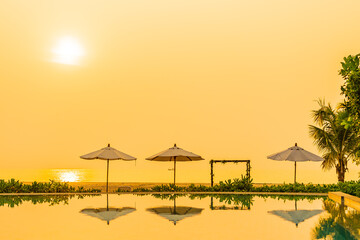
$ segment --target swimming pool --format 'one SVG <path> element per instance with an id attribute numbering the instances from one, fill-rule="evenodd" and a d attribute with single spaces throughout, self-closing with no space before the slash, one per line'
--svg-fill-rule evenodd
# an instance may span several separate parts
<path id="1" fill-rule="evenodd" d="M 299 239 L 359 239 L 360 221 L 360 213 L 352 209 L 339 205 L 326 197 L 316 196 L 301 196 L 225 195 L 176 195 L 152 194 L 144 195 L 122 194 L 84 195 L 24 196 L 0 196 L 0 222 L 1 226 L 0 239 L 14 240 L 24 239 L 28 240 L 99 239 L 105 240 L 110 239 L 154 239 L 158 240 L 167 239 L 180 239 L 193 240 L 206 239 L 210 240 L 239 239 L 274 239 L 278 240 Z"/>

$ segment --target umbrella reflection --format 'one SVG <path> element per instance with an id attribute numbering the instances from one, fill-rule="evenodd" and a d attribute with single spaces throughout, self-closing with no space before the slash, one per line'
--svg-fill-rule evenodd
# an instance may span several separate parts
<path id="1" fill-rule="evenodd" d="M 296 227 L 298 227 L 298 224 L 310 218 L 323 212 L 323 210 L 297 210 L 297 202 L 295 199 L 295 210 L 275 210 L 267 212 L 278 216 L 284 219 L 285 220 L 295 223 Z"/>
<path id="2" fill-rule="evenodd" d="M 174 199 L 174 205 L 172 206 L 167 206 L 152 208 L 148 208 L 147 211 L 154 213 L 171 221 L 176 225 L 177 222 L 184 219 L 188 217 L 191 217 L 196 215 L 201 214 L 201 213 L 203 209 L 201 208 L 197 208 L 185 206 L 176 206 L 176 199 Z"/>
<path id="3" fill-rule="evenodd" d="M 110 222 L 110 221 L 114 220 L 119 217 L 122 216 L 126 215 L 136 210 L 135 208 L 129 207 L 115 208 L 111 208 L 109 207 L 108 194 L 107 195 L 107 204 L 106 208 L 86 208 L 81 210 L 80 213 L 86 214 L 86 215 L 94 217 L 107 222 L 108 226 Z"/>

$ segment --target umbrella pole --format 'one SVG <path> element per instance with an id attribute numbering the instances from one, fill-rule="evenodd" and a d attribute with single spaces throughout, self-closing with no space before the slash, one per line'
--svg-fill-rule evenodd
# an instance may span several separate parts
<path id="1" fill-rule="evenodd" d="M 108 192 L 107 195 L 107 212 L 109 209 L 109 201 Z"/>
<path id="2" fill-rule="evenodd" d="M 295 160 L 295 165 L 294 178 L 294 184 L 296 184 L 296 162 Z"/>
<path id="3" fill-rule="evenodd" d="M 174 212 L 176 215 L 176 197 L 174 200 Z M 175 196 L 175 195 L 174 194 L 174 196 Z"/>
<path id="4" fill-rule="evenodd" d="M 174 158 L 174 187 L 176 182 L 176 180 L 175 182 L 176 176 L 176 155 Z"/>
<path id="5" fill-rule="evenodd" d="M 109 158 L 107 161 L 107 176 L 106 189 L 106 193 L 108 193 L 108 183 L 109 169 Z"/>

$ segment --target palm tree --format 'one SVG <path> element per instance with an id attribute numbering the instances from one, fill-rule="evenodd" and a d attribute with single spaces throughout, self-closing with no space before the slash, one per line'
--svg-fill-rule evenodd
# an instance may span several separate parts
<path id="1" fill-rule="evenodd" d="M 314 138 L 314 142 L 323 154 L 324 161 L 322 163 L 322 169 L 328 170 L 335 167 L 339 182 L 344 182 L 345 177 L 345 173 L 348 169 L 347 164 L 349 160 L 355 161 L 360 159 L 359 151 L 360 149 L 360 138 L 353 126 L 344 124 L 349 117 L 348 113 L 342 104 L 335 111 L 330 104 L 326 105 L 324 100 L 319 99 L 318 102 L 320 109 L 312 111 L 312 116 L 317 126 L 309 125 L 309 130 L 310 136 Z"/>

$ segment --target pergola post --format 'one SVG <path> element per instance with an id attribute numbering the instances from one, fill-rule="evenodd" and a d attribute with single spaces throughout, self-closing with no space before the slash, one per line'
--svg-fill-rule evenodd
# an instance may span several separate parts
<path id="1" fill-rule="evenodd" d="M 213 169 L 213 160 L 210 161 L 211 169 L 211 187 L 213 187 L 213 176 L 214 178 Z"/>
<path id="2" fill-rule="evenodd" d="M 250 178 L 250 168 L 251 170 L 250 164 L 250 160 L 248 160 L 246 164 L 246 175 L 249 180 Z"/>

